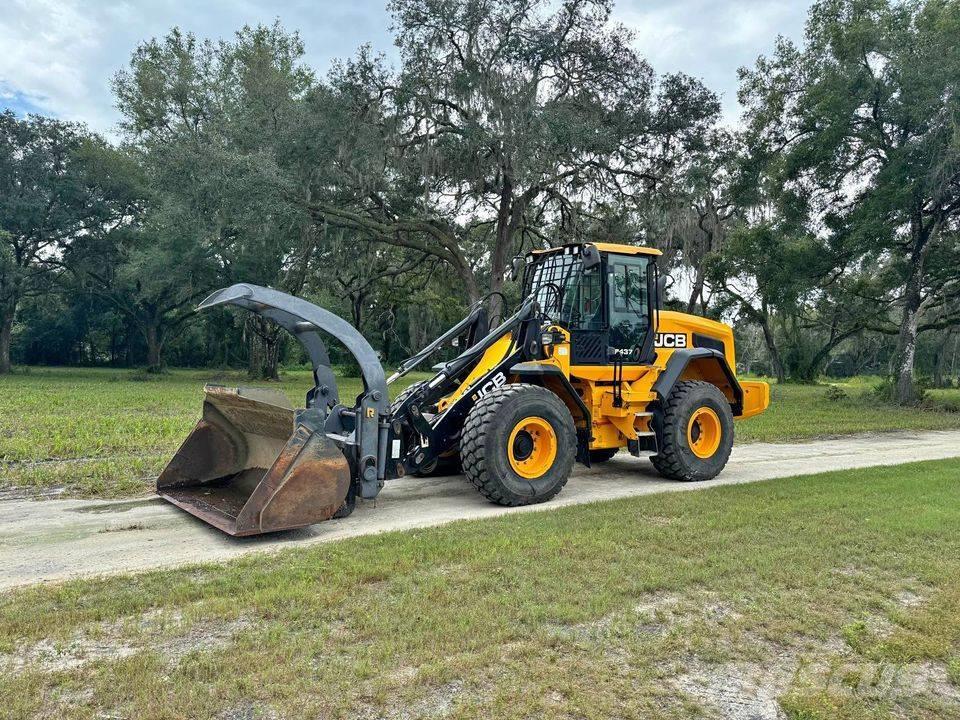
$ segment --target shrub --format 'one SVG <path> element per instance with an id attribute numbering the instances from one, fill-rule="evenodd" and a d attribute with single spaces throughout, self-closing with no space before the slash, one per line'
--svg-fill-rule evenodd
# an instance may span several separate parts
<path id="1" fill-rule="evenodd" d="M 894 379 L 890 377 L 886 377 L 879 382 L 873 389 L 874 394 L 880 399 L 889 402 L 895 401 L 896 395 L 896 384 Z M 924 379 L 915 379 L 913 384 L 915 395 L 917 399 L 916 405 L 923 403 L 926 399 L 929 383 Z"/>
<path id="2" fill-rule="evenodd" d="M 841 387 L 834 385 L 829 385 L 824 394 L 826 400 L 832 402 L 842 401 L 848 398 L 846 391 Z"/>

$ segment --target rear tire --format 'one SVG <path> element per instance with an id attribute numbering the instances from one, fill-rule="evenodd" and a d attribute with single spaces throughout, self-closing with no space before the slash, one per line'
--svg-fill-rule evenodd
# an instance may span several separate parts
<path id="1" fill-rule="evenodd" d="M 486 498 L 495 503 L 506 506 L 518 506 L 543 502 L 558 494 L 568 480 L 575 458 L 577 445 L 575 424 L 568 408 L 554 393 L 543 387 L 525 384 L 510 384 L 492 391 L 481 399 L 468 413 L 461 439 L 461 460 L 465 475 Z"/>
<path id="2" fill-rule="evenodd" d="M 700 381 L 681 381 L 676 384 L 663 404 L 662 411 L 655 416 L 659 453 L 649 459 L 660 474 L 670 479 L 685 481 L 701 481 L 711 479 L 720 473 L 728 460 L 734 441 L 734 422 L 729 402 L 720 390 L 711 383 Z"/>

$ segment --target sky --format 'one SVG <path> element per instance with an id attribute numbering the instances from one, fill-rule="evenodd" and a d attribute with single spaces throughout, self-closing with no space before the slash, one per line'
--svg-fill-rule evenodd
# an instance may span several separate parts
<path id="1" fill-rule="evenodd" d="M 273 0 L 0 0 L 0 106 L 20 114 L 39 113 L 88 124 L 93 130 L 115 137 L 119 118 L 110 89 L 110 78 L 126 65 L 134 48 L 142 41 L 163 36 L 173 26 L 213 39 L 228 38 L 245 24 L 270 23 L 277 19 L 289 30 L 299 30 L 306 47 L 306 63 L 322 75 L 335 58 L 351 56 L 363 42 L 390 56 L 394 53 L 386 0 Z M 732 125 L 738 116 L 736 68 L 752 64 L 758 55 L 771 52 L 777 34 L 800 40 L 808 4 L 797 0 L 616 0 L 613 19 L 634 30 L 636 47 L 658 73 L 682 71 L 699 78 L 722 97 L 725 121 Z"/>

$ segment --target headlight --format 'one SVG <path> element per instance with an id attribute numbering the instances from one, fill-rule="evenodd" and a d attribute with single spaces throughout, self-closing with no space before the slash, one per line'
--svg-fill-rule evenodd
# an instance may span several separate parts
<path id="1" fill-rule="evenodd" d="M 554 344 L 555 340 L 554 334 L 551 332 L 546 332 L 541 335 L 541 345 L 548 346 Z"/>

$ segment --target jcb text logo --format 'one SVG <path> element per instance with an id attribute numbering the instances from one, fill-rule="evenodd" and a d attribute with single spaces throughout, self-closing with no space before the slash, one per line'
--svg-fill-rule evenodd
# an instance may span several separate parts
<path id="1" fill-rule="evenodd" d="M 506 377 L 504 373 L 499 372 L 480 387 L 474 397 L 478 399 L 483 397 L 493 390 L 500 387 L 506 383 Z"/>
<path id="2" fill-rule="evenodd" d="M 665 348 L 674 349 L 687 347 L 687 335 L 683 333 L 657 333 L 655 339 L 655 347 L 660 348 Z"/>

